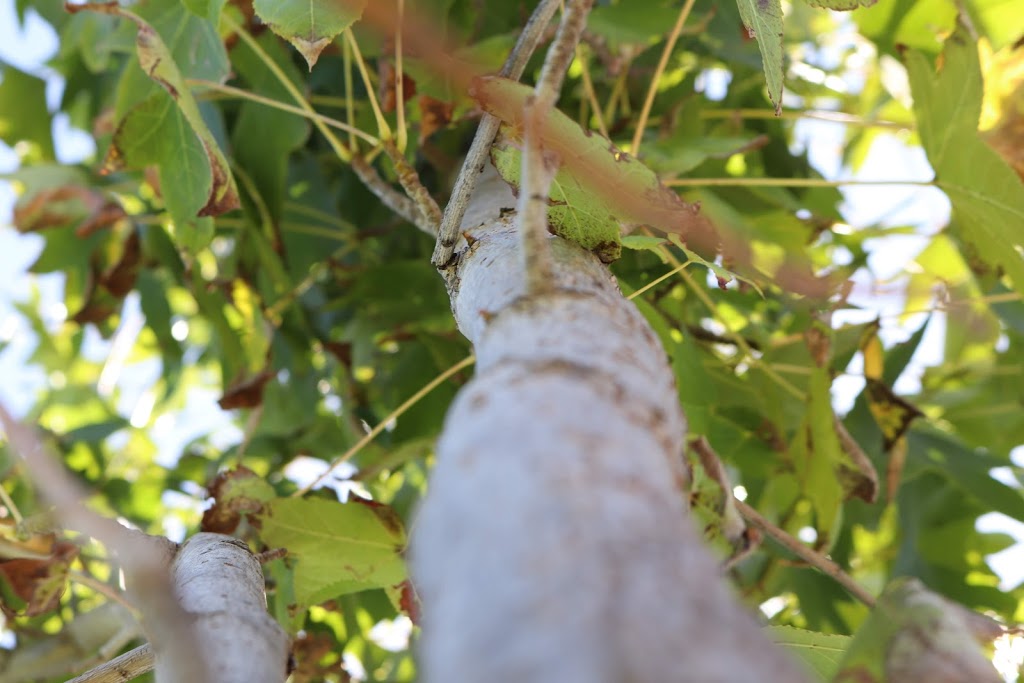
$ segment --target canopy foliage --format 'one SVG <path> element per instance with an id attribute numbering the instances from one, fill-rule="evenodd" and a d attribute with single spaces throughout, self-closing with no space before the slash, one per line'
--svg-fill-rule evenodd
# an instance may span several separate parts
<path id="1" fill-rule="evenodd" d="M 411 173 L 443 208 L 485 102 L 466 87 L 466 74 L 498 71 L 534 3 L 427 0 L 405 3 L 419 35 L 397 60 L 395 36 L 361 15 L 361 3 L 147 0 L 121 9 L 16 0 L 19 17 L 37 13 L 55 30 L 60 46 L 45 66 L 28 71 L 0 63 L 0 138 L 17 152 L 19 167 L 3 177 L 18 193 L 11 224 L 38 253 L 27 272 L 61 282 L 59 302 L 38 286 L 0 310 L 0 353 L 39 370 L 31 386 L 5 385 L 0 398 L 39 426 L 104 514 L 175 538 L 202 528 L 240 533 L 258 549 L 287 547 L 291 555 L 267 563 L 270 611 L 297 639 L 294 681 L 343 680 L 341 652 L 360 662 L 369 681 L 412 681 L 417 676 L 409 649 L 387 650 L 372 626 L 415 611 L 401 554 L 448 404 L 468 375 L 469 346 L 455 328 L 444 283 L 430 262 L 434 239 L 412 224 L 425 213 L 395 214 L 366 183 L 367 177 L 396 194 Z M 1024 621 L 1024 588 L 1002 586 L 987 557 L 1014 544 L 1007 534 L 977 530 L 977 519 L 993 511 L 1024 521 L 1023 473 L 1010 454 L 1024 442 L 1024 164 L 1021 159 L 1024 4 L 996 0 L 835 2 L 774 2 L 598 1 L 559 102 L 559 126 L 579 127 L 580 170 L 568 163 L 552 191 L 557 232 L 599 252 L 658 333 L 671 359 L 692 435 L 710 442 L 754 510 L 837 563 L 875 595 L 894 577 L 911 576 L 951 600 L 1010 622 Z M 117 590 L 117 563 L 98 545 L 55 529 L 30 474 L 10 448 L 0 448 L 0 596 L 16 651 L 32 647 L 105 604 Z M 838 584 L 767 539 L 728 572 L 740 596 L 753 607 L 768 603 L 774 633 L 827 680 L 869 611 Z M 846 197 L 824 174 L 852 177 L 880 150 L 923 150 L 936 175 L 904 195 L 916 210 L 948 197 L 952 215 L 940 226 L 912 213 L 862 211 L 893 196 L 890 187 L 862 188 Z M 655 176 L 701 208 L 721 238 L 724 258 L 629 211 Z M 694 491 L 697 514 L 725 558 L 736 544 L 712 486 Z M 52 132 L 59 116 L 90 138 L 93 151 L 69 164 Z M 614 155 L 612 181 L 623 197 L 602 196 L 586 179 L 590 153 Z M 291 497 L 339 458 L 345 461 L 328 481 L 365 499 L 338 505 L 331 487 Z M 97 654 L 95 643 L 54 664 L 45 675 L 56 681 Z M 494 149 L 499 167 L 517 154 L 513 126 Z M 423 45 L 451 48 L 445 71 Z M 64 83 L 58 100 L 47 100 L 46 79 Z M 523 80 L 533 82 L 541 60 L 534 56 Z M 690 12 L 677 37 L 671 30 L 682 10 Z M 419 390 L 457 365 L 425 395 Z M 218 504 L 203 517 L 209 490 Z"/>

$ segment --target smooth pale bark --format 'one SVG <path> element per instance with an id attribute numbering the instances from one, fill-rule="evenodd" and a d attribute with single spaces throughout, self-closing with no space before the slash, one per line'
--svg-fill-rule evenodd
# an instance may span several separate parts
<path id="1" fill-rule="evenodd" d="M 477 377 L 460 392 L 448 413 L 427 495 L 416 522 L 411 559 L 413 575 L 425 608 L 419 660 L 426 683 L 586 683 L 696 681 L 701 683 L 794 682 L 805 680 L 802 671 L 764 637 L 754 620 L 735 600 L 686 515 L 682 458 L 685 429 L 671 370 L 658 340 L 634 306 L 623 299 L 608 271 L 594 256 L 558 238 L 551 238 L 556 266 L 556 292 L 537 300 L 523 300 L 514 218 L 507 217 L 472 232 L 477 240 L 448 277 L 453 307 L 460 329 L 473 342 L 477 356 Z"/>
<path id="2" fill-rule="evenodd" d="M 258 561 L 242 541 L 222 534 L 199 533 L 188 540 L 178 551 L 171 569 L 174 591 L 182 608 L 192 619 L 192 628 L 200 647 L 195 656 L 205 659 L 210 680 L 219 683 L 280 683 L 285 680 L 288 654 L 288 638 L 267 611 L 263 574 Z M 193 683 L 182 678 L 180 662 L 163 654 L 159 642 L 153 641 L 156 658 L 156 679 L 158 683 Z"/>

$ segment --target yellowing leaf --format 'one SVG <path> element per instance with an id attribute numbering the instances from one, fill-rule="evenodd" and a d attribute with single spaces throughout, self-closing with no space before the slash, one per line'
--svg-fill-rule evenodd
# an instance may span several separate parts
<path id="1" fill-rule="evenodd" d="M 863 355 L 864 375 L 867 379 L 881 380 L 884 370 L 884 353 L 882 343 L 877 334 L 879 327 L 877 322 L 866 329 L 861 341 L 860 349 Z"/>

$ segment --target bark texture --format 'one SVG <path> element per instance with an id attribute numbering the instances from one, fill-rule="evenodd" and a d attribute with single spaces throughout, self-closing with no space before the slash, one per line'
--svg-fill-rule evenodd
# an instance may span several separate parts
<path id="1" fill-rule="evenodd" d="M 478 682 L 499 683 L 586 683 L 696 681 L 702 683 L 797 682 L 804 674 L 766 639 L 752 618 L 736 602 L 686 516 L 682 459 L 685 427 L 670 366 L 657 339 L 636 308 L 623 299 L 610 274 L 591 253 L 552 237 L 556 274 L 553 294 L 524 300 L 513 216 L 483 226 L 448 280 L 459 329 L 475 344 L 478 374 L 451 406 L 438 447 L 438 462 L 413 535 L 412 570 L 424 604 L 420 673 L 428 683 Z"/>
<path id="2" fill-rule="evenodd" d="M 192 627 L 201 651 L 193 654 L 204 659 L 210 680 L 219 683 L 280 683 L 287 677 L 288 639 L 284 632 L 267 612 L 263 574 L 259 563 L 244 543 L 230 536 L 200 532 L 188 540 L 179 550 L 171 569 L 174 590 L 181 606 L 193 619 Z M 180 662 L 164 655 L 158 642 L 153 642 L 156 658 L 156 679 L 158 683 L 194 683 L 182 678 Z"/>

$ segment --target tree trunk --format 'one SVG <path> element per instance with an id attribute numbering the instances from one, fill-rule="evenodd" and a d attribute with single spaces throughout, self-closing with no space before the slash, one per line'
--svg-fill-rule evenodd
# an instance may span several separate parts
<path id="1" fill-rule="evenodd" d="M 476 347 L 477 375 L 452 404 L 437 450 L 437 463 L 413 535 L 412 572 L 425 607 L 420 657 L 422 679 L 428 682 L 557 683 L 802 681 L 803 673 L 766 639 L 752 618 L 737 603 L 687 517 L 683 455 L 685 429 L 672 372 L 657 338 L 635 307 L 622 297 L 611 275 L 595 256 L 559 238 L 551 239 L 557 271 L 553 294 L 524 299 L 514 217 L 505 217 L 474 232 L 476 240 L 450 272 L 449 289 L 458 326 Z"/>
<path id="2" fill-rule="evenodd" d="M 199 651 L 192 654 L 204 662 L 209 681 L 217 683 L 279 683 L 287 678 L 288 640 L 282 629 L 267 612 L 262 568 L 243 541 L 222 534 L 198 533 L 183 544 L 175 557 L 171 570 L 174 591 L 183 610 L 190 616 Z M 156 679 L 158 683 L 195 683 L 183 675 L 182 663 L 167 655 L 155 638 L 153 644 L 156 656 Z"/>

